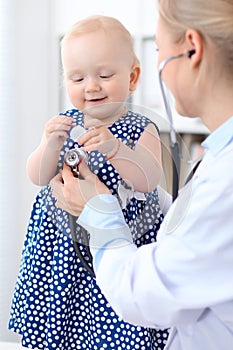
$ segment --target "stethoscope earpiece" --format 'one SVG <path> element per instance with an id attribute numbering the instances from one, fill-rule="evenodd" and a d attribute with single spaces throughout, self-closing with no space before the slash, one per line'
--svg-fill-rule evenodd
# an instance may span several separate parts
<path id="1" fill-rule="evenodd" d="M 190 58 L 194 55 L 196 51 L 194 49 L 187 52 L 187 57 Z"/>

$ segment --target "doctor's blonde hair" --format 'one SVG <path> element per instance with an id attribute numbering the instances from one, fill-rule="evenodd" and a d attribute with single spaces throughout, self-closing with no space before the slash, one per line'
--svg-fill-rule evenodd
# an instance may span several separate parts
<path id="1" fill-rule="evenodd" d="M 233 75 L 233 0 L 189 0 L 191 1 L 183 0 L 158 0 L 159 13 L 162 19 L 171 27 L 177 41 L 183 39 L 187 29 L 190 28 L 197 30 L 205 40 L 211 40 L 215 45 L 218 50 L 220 55 L 225 63 L 228 65 L 229 69 Z"/>
<path id="2" fill-rule="evenodd" d="M 113 17 L 106 16 L 100 15 L 92 16 L 86 18 L 79 21 L 73 25 L 71 27 L 64 36 L 61 42 L 61 49 L 63 49 L 64 43 L 69 40 L 86 34 L 102 30 L 107 34 L 105 35 L 111 34 L 118 35 L 119 37 L 125 45 L 124 48 L 127 48 L 132 58 L 132 65 L 139 65 L 139 61 L 135 53 L 134 48 L 133 41 L 131 36 L 129 32 L 120 21 Z"/>

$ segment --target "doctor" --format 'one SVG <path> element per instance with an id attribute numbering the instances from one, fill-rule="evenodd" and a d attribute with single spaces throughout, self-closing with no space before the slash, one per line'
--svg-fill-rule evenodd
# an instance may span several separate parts
<path id="1" fill-rule="evenodd" d="M 79 169 L 85 179 L 81 180 L 74 178 L 69 168 L 65 166 L 62 173 L 56 176 L 51 183 L 58 206 L 79 217 L 78 222 L 90 232 L 90 242 L 98 284 L 116 312 L 128 322 L 149 327 L 172 327 L 166 349 L 177 350 L 233 350 L 233 344 L 233 103 L 233 0 L 158 0 L 159 17 L 157 24 L 155 40 L 159 51 L 159 63 L 171 56 L 163 70 L 163 80 L 170 89 L 175 98 L 177 112 L 192 117 L 200 116 L 211 133 L 203 144 L 206 150 L 205 156 L 191 181 L 181 190 L 177 200 L 173 204 L 167 214 L 158 235 L 158 242 L 137 248 L 132 242 L 130 232 L 124 220 L 117 200 L 109 194 L 108 190 L 83 163 Z"/>

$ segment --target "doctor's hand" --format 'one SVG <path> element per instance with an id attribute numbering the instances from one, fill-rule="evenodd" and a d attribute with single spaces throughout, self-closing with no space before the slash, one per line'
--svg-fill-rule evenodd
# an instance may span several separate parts
<path id="1" fill-rule="evenodd" d="M 53 195 L 56 200 L 57 206 L 75 216 L 79 216 L 83 209 L 86 203 L 93 197 L 98 194 L 109 194 L 111 193 L 107 187 L 99 180 L 97 176 L 93 174 L 85 162 L 83 161 L 79 166 L 79 172 L 83 179 L 75 178 L 70 167 L 65 164 L 62 172 L 57 175 L 51 180 L 50 185 L 52 189 Z"/>

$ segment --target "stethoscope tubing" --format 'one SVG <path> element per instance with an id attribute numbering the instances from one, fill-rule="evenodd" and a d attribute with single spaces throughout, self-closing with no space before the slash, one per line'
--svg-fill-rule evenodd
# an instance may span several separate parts
<path id="1" fill-rule="evenodd" d="M 86 247 L 85 248 L 87 256 L 87 257 L 89 260 L 89 262 L 86 260 L 80 248 L 80 244 L 77 240 L 77 238 L 75 234 L 76 232 L 76 217 L 70 214 L 69 215 L 69 219 L 71 234 L 71 238 L 73 243 L 74 249 L 80 261 L 85 269 L 89 272 L 92 277 L 95 277 L 95 273 L 92 264 L 92 257 L 89 246 L 89 242 L 88 237 L 86 233 L 84 233 L 85 237 L 84 238 L 84 242 L 81 244 Z"/>
<path id="2" fill-rule="evenodd" d="M 184 56 L 184 54 L 179 54 L 181 55 L 174 56 L 170 56 L 168 57 L 160 63 L 158 72 L 159 74 L 159 82 L 163 100 L 167 117 L 169 122 L 170 128 L 169 133 L 170 143 L 170 147 L 172 162 L 172 169 L 173 173 L 172 182 L 172 195 L 173 201 L 177 198 L 179 189 L 180 167 L 180 146 L 178 140 L 177 142 L 176 132 L 174 126 L 172 113 L 171 108 L 165 93 L 162 77 L 162 73 L 167 63 L 174 59 L 176 59 L 180 58 Z"/>

